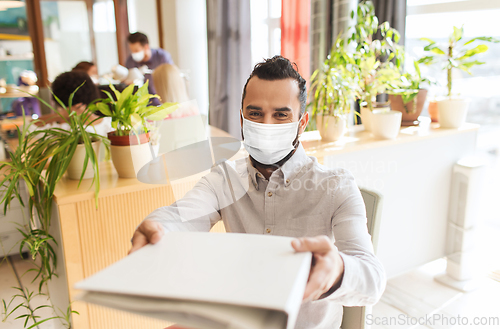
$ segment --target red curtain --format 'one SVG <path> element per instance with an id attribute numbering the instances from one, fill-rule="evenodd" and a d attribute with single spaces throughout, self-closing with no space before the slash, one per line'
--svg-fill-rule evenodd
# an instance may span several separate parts
<path id="1" fill-rule="evenodd" d="M 311 4 L 310 0 L 282 0 L 281 33 L 281 55 L 286 58 L 297 64 L 299 72 L 304 79 L 309 80 L 310 72 L 310 53 L 309 34 L 310 20 Z"/>

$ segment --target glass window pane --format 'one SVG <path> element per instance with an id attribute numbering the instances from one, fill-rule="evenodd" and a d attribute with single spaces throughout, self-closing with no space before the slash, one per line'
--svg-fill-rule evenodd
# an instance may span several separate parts
<path id="1" fill-rule="evenodd" d="M 76 64 L 82 61 L 92 61 L 91 49 L 87 9 L 85 1 L 41 1 L 41 10 L 44 30 L 45 48 L 49 81 L 53 81 L 57 75 L 63 72 L 71 70 Z"/>
<path id="2" fill-rule="evenodd" d="M 98 73 L 101 75 L 111 72 L 111 68 L 119 62 L 118 57 L 117 45 L 116 28 L 114 8 L 113 0 L 95 0 L 93 7 L 93 20 L 95 41 L 97 60 Z"/>

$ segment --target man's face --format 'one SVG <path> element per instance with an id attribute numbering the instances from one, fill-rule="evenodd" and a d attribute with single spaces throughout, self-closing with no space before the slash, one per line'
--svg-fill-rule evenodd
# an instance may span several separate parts
<path id="1" fill-rule="evenodd" d="M 246 93 L 243 103 L 243 116 L 247 119 L 258 123 L 271 124 L 277 124 L 295 122 L 299 120 L 300 116 L 299 88 L 296 80 L 292 79 L 274 80 L 272 81 L 259 79 L 258 77 L 252 77 L 247 84 Z M 308 113 L 305 112 L 300 121 L 299 135 L 304 131 L 308 121 Z"/>
<path id="2" fill-rule="evenodd" d="M 143 46 L 140 42 L 135 42 L 137 43 L 128 43 L 129 48 L 132 54 L 133 53 L 137 53 L 143 51 L 144 51 L 145 55 L 143 61 L 147 61 L 149 59 L 150 55 L 150 48 L 148 44 L 147 44 Z"/>

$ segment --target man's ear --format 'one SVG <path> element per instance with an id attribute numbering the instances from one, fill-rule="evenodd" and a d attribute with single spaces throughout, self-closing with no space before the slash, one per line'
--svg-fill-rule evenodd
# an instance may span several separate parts
<path id="1" fill-rule="evenodd" d="M 309 121 L 309 112 L 305 111 L 301 118 L 299 122 L 299 135 L 301 135 L 305 130 Z"/>

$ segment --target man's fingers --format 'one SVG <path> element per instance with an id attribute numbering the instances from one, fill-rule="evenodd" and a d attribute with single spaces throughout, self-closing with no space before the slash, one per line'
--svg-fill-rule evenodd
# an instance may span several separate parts
<path id="1" fill-rule="evenodd" d="M 161 224 L 157 222 L 150 221 L 148 220 L 149 221 L 145 221 L 138 227 L 138 231 L 143 234 L 144 234 L 148 242 L 154 244 L 161 240 L 161 239 L 164 234 L 163 228 Z"/>
<path id="2" fill-rule="evenodd" d="M 145 235 L 138 231 L 135 231 L 135 232 L 132 239 L 132 247 L 129 252 L 128 254 L 132 253 L 148 244 L 148 241 Z"/>
<path id="3" fill-rule="evenodd" d="M 161 239 L 164 234 L 163 228 L 160 223 L 151 221 L 144 221 L 137 229 L 134 233 L 132 240 L 132 247 L 129 254 L 143 247 L 149 243 L 154 244 L 161 240 Z"/>
<path id="4" fill-rule="evenodd" d="M 294 239 L 292 242 L 292 246 L 296 251 L 300 252 L 309 251 L 322 254 L 326 253 L 332 250 L 333 248 L 331 240 L 325 235 L 320 235 L 322 236 Z"/>
<path id="5" fill-rule="evenodd" d="M 311 271 L 308 282 L 305 289 L 304 294 L 303 300 L 314 300 L 318 298 L 326 291 L 329 286 L 333 284 L 330 279 L 329 276 L 330 271 L 327 263 L 323 260 L 319 260 Z"/>

